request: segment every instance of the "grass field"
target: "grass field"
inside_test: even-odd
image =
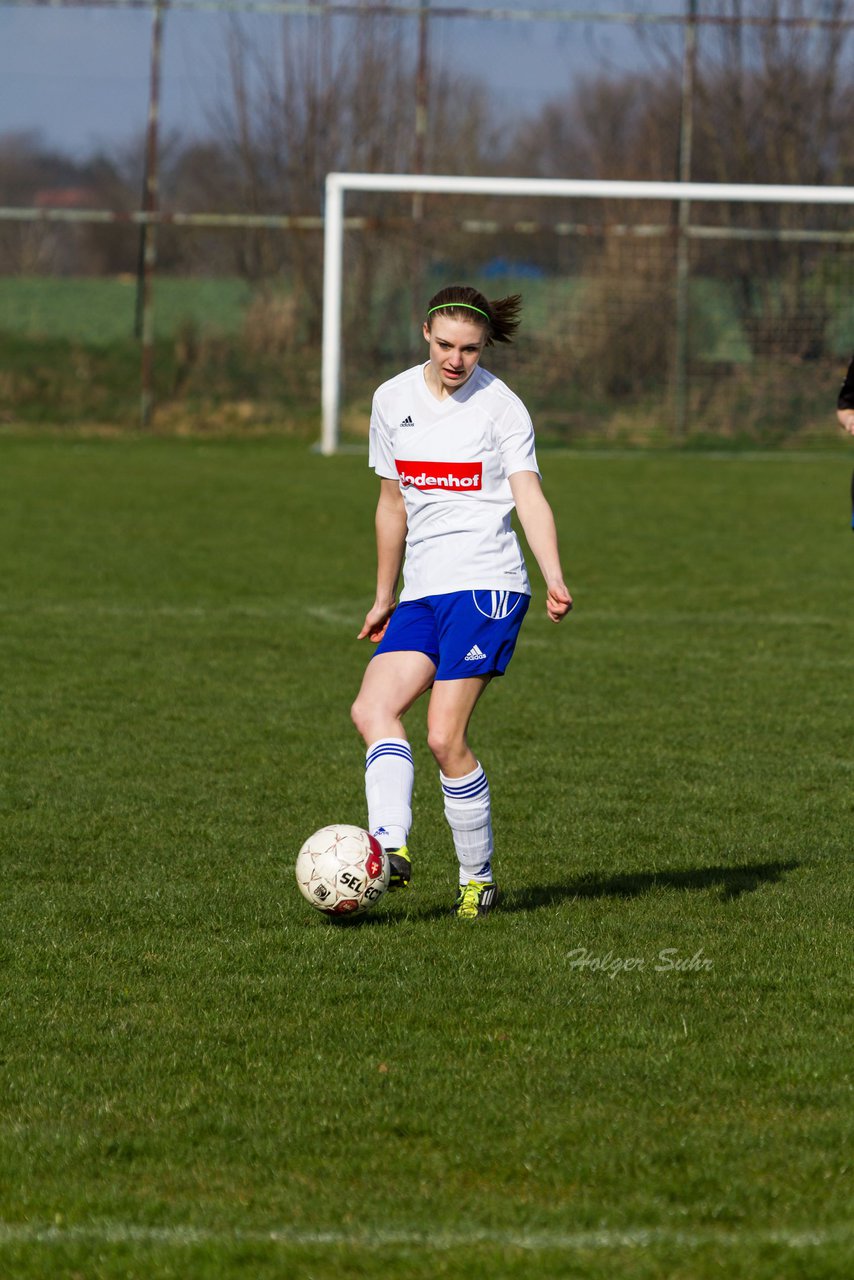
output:
[[[134,334],[137,287],[135,275],[99,277],[0,276],[0,332],[49,339],[68,339],[98,347],[118,344]],[[240,334],[252,296],[252,287],[238,277],[177,277],[166,274],[154,278],[153,295],[157,337],[172,338],[190,323],[203,333]],[[733,290],[717,280],[700,278],[692,281],[693,340],[697,360],[750,363],[750,343],[739,320]],[[556,314],[569,315],[584,302],[584,287],[578,278],[541,279],[510,274],[490,277],[487,290],[491,297],[517,291],[525,298],[526,325],[538,333],[549,333]],[[848,360],[854,307],[843,283],[828,290],[828,305],[833,317],[828,329],[829,346],[840,360]],[[434,269],[425,290],[428,295],[444,285],[446,268]],[[410,318],[407,304],[395,318],[405,333]]]
[[[326,821],[364,821],[362,752],[347,715],[367,654],[354,638],[373,590],[372,480],[363,457],[322,458],[289,441],[45,440],[0,438],[0,651],[3,673],[0,1213],[0,1275],[10,1278],[199,1278],[665,1277],[676,1280],[850,1277],[854,1263],[851,1173],[852,770],[850,452],[750,456],[542,454],[577,610],[561,629],[546,623],[540,582],[513,666],[480,707],[473,742],[492,780],[504,910],[470,927],[449,917],[456,871],[419,706],[410,717],[416,765],[415,885],[357,924],[332,926],[298,897],[291,867],[302,838]]]
[[[67,339],[96,347],[111,346],[134,336],[138,280],[132,275],[117,277],[0,277],[0,331],[49,339]],[[172,337],[189,322],[214,333],[240,333],[251,292],[249,284],[238,279],[184,279],[165,276],[155,281],[153,292],[157,337]]]

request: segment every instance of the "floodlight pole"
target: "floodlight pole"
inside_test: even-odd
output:
[[[689,232],[692,205],[688,199],[681,199],[678,206],[677,256],[676,265],[676,323],[674,361],[675,419],[677,437],[682,437],[687,429],[689,336],[690,310],[689,302],[690,274],[690,255]],[[692,163],[694,90],[696,61],[697,0],[688,0],[687,22],[684,31],[678,182],[684,184],[690,183]]]
[[[320,452],[325,455],[334,454],[337,445],[340,398],[340,358],[342,322],[343,210],[344,190],[338,174],[331,173],[327,176],[325,189],[322,357],[322,428]]]
[[[141,319],[141,425],[144,429],[150,425],[153,412],[154,318],[153,281],[157,258],[157,225],[148,219],[143,225],[141,250],[141,288],[138,295],[138,324]],[[143,196],[143,213],[157,213],[159,184],[158,163],[158,133],[160,93],[162,37],[164,13],[163,0],[157,0],[153,13],[150,73],[150,88],[145,157],[145,180]]]

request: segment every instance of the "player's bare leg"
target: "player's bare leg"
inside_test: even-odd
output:
[[[489,676],[435,682],[428,711],[428,744],[439,766],[446,818],[450,826],[459,863],[459,892],[453,908],[460,919],[475,919],[488,913],[497,904],[498,892],[492,869],[493,841],[489,785],[483,769],[468,744],[467,733],[472,714],[489,681]]]
[[[476,767],[477,761],[468,744],[467,737],[468,727],[476,705],[488,685],[490,676],[450,680],[439,680],[434,683],[429,703],[427,723],[428,745],[443,774],[451,778],[461,777]]]
[[[407,710],[431,685],[435,676],[435,664],[425,655],[415,650],[376,654],[368,665],[350,714],[367,747],[365,782],[369,828],[387,851],[391,869],[390,889],[404,888],[410,883],[411,867],[407,844],[412,818],[411,800],[414,778],[413,758],[402,720]]]
[[[366,668],[361,687],[351,710],[353,722],[368,747],[381,738],[388,737],[406,738],[402,717],[413,704],[433,683],[436,670],[435,664],[424,654],[416,651],[397,651],[374,655]]]

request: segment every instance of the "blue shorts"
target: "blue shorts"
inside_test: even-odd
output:
[[[374,654],[415,650],[424,654],[437,666],[436,680],[449,680],[480,676],[502,675],[512,657],[520,628],[530,603],[530,596],[510,591],[468,590],[430,596],[400,603],[391,616],[384,638],[378,644]]]

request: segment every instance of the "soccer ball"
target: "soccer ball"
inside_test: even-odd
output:
[[[301,893],[311,905],[320,911],[336,917],[361,915],[377,904],[388,888],[390,870],[388,856],[375,837],[357,826],[342,824],[333,824],[320,829],[308,838],[300,849],[296,862],[296,880]]]

